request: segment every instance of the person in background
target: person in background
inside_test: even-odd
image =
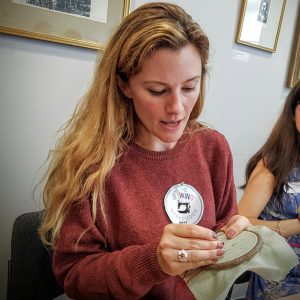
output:
[[[300,259],[300,169],[299,157],[300,141],[300,82],[298,82],[290,92],[286,100],[282,111],[269,137],[266,142],[258,152],[249,160],[246,170],[246,182],[244,186],[245,190],[243,195],[238,205],[239,214],[246,216],[253,225],[263,225],[272,229],[285,238]],[[247,299],[270,299],[266,297],[273,297],[277,298],[294,294],[300,294],[300,264],[290,271],[285,280],[281,284],[269,282],[253,272],[249,285],[247,293]]]
[[[258,15],[257,19],[258,21],[266,24],[268,20],[268,17],[270,5],[270,0],[262,0],[260,4],[259,12]]]
[[[124,19],[112,36],[95,71],[95,75],[91,87],[65,128],[64,133],[53,151],[43,193],[45,212],[40,232],[43,241],[54,247],[53,268],[56,278],[70,298],[78,299],[195,299],[190,290],[182,285],[182,276],[186,271],[215,263],[224,253],[223,244],[217,240],[216,231],[223,229],[228,237],[232,238],[251,224],[246,217],[236,215],[237,209],[231,152],[223,135],[196,121],[203,107],[209,48],[208,38],[197,23],[178,5],[164,3],[150,3],[137,8]]]

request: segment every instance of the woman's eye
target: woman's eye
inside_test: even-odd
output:
[[[195,90],[195,87],[186,87],[182,89],[186,92],[191,92]]]
[[[156,96],[162,95],[165,91],[166,90],[155,91],[157,90],[149,90],[150,94]]]

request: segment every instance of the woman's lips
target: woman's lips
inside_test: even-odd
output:
[[[172,127],[177,127],[181,122],[181,120],[177,121],[161,121],[165,126]]]

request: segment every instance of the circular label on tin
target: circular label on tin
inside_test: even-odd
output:
[[[171,187],[167,192],[164,198],[164,205],[166,212],[172,223],[181,224],[197,224],[202,217],[204,210],[204,203],[202,198],[198,191],[192,186],[184,183],[180,183]]]

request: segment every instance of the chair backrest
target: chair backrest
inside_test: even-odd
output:
[[[9,261],[8,274],[7,300],[24,299],[30,299],[49,300],[63,294],[63,290],[57,283],[53,274],[51,266],[52,256],[52,250],[47,248],[41,241],[38,233],[38,229],[40,225],[43,211],[39,211],[35,212],[25,213],[16,218],[13,226],[11,242],[11,260]]]
[[[250,279],[252,272],[250,271],[246,271],[240,275],[235,281],[231,287],[229,291],[225,300],[230,300],[232,295],[233,289],[236,285],[242,284],[248,282]],[[246,299],[244,298],[238,298],[239,299]],[[234,298],[234,299],[238,299],[236,298]]]

